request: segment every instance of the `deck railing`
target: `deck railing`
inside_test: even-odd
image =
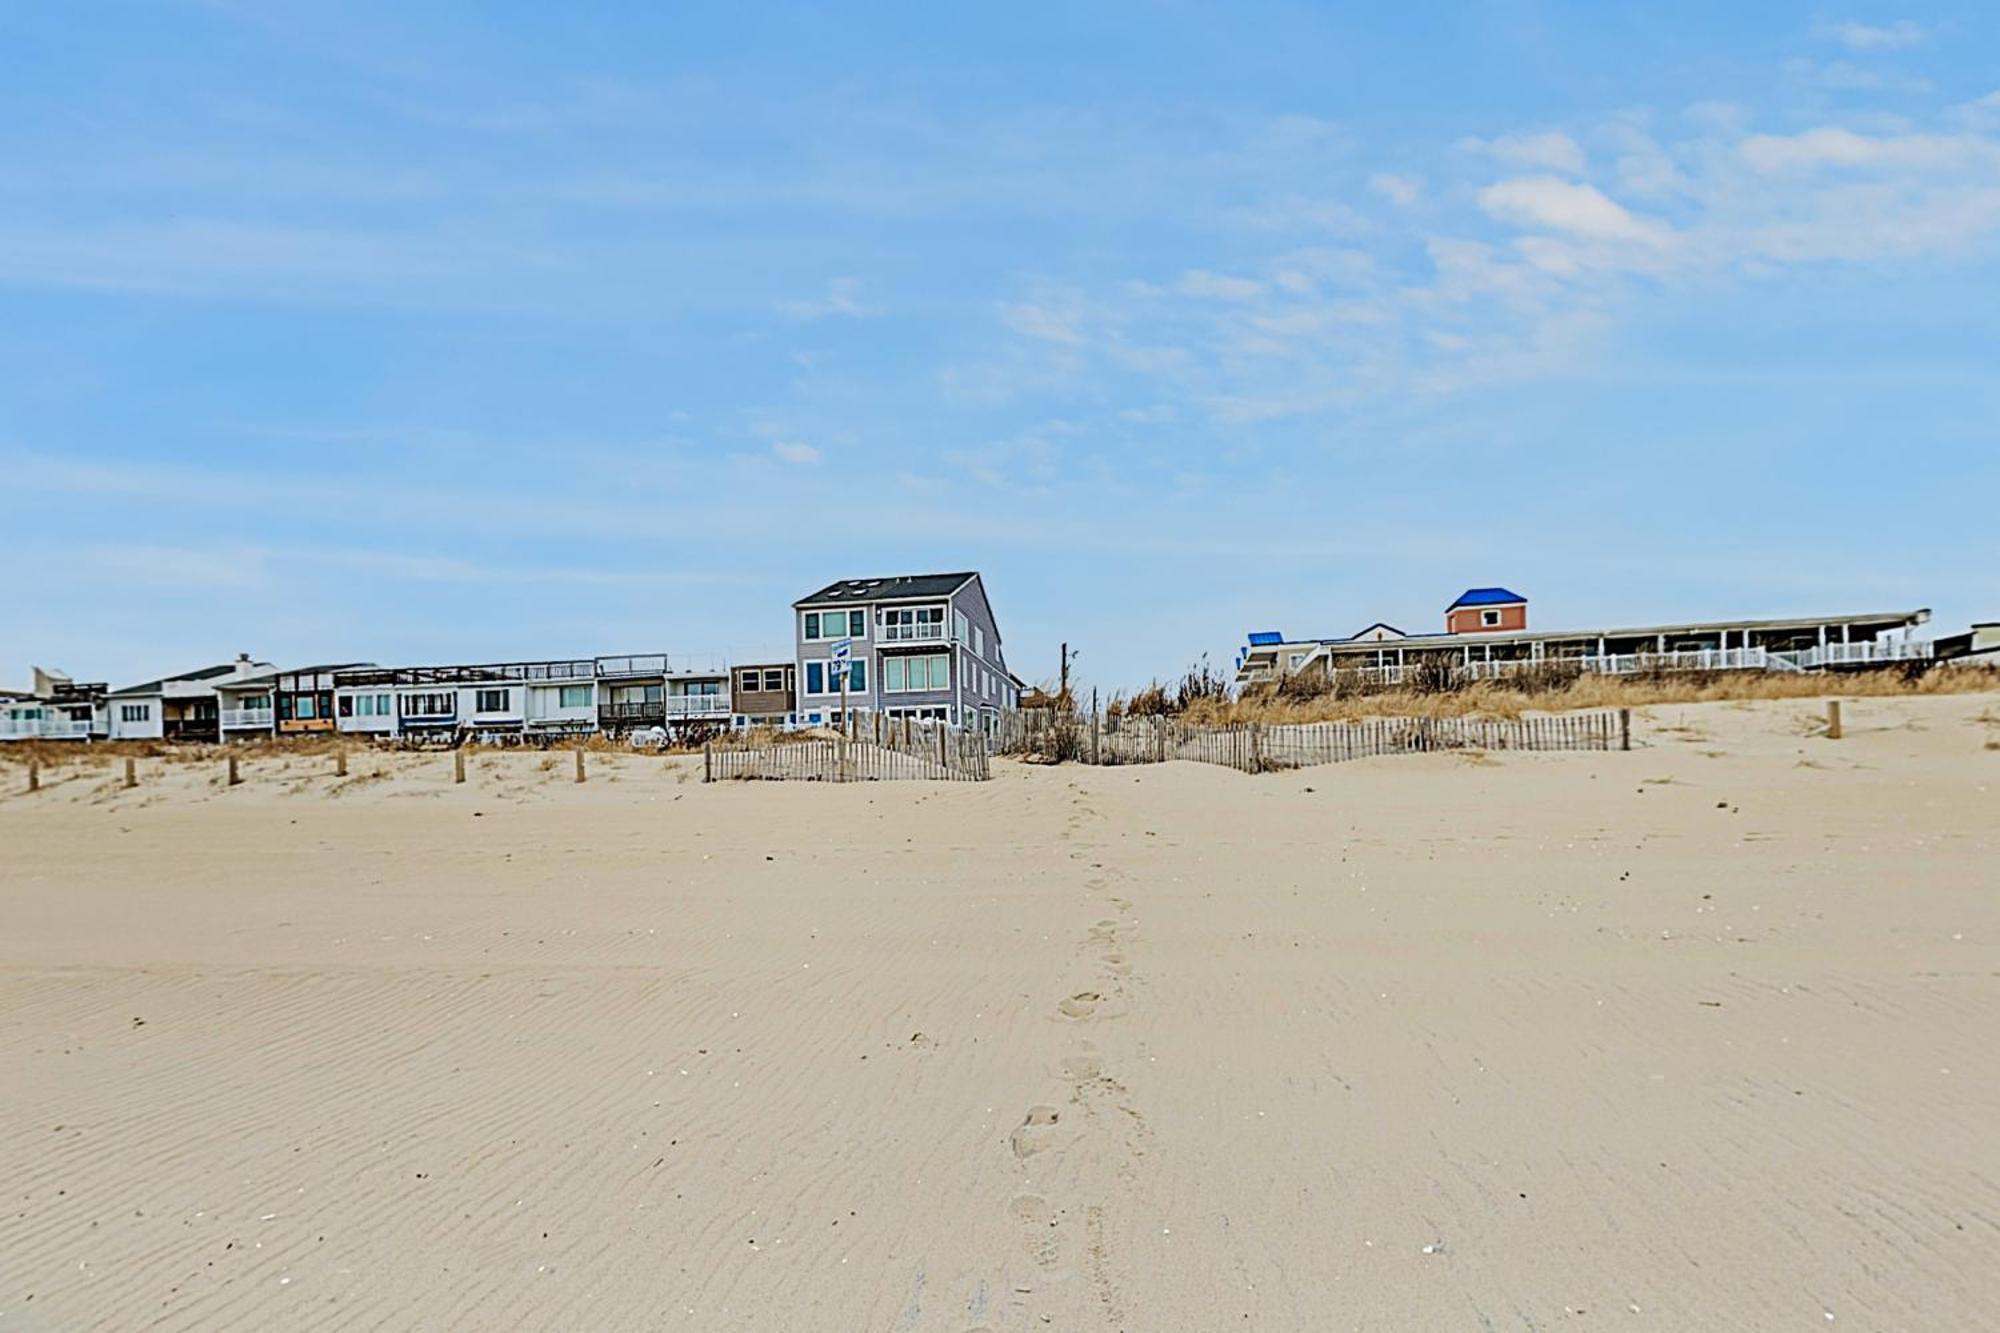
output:
[[[0,740],[57,739],[90,739],[91,723],[87,720],[77,720],[66,718],[0,718]]]
[[[1410,659],[1403,664],[1343,665],[1340,657],[1323,656],[1312,659],[1367,684],[1396,685],[1423,668],[1416,659],[1427,658],[1465,680],[1497,680],[1519,672],[1554,669],[1613,676],[1655,672],[1765,671],[1792,673],[1830,667],[1860,666],[1926,660],[1935,654],[1930,641],[1895,640],[1837,643],[1796,650],[1743,647],[1497,659],[1463,658],[1461,649],[1433,648],[1410,650]],[[1255,678],[1270,681],[1273,673],[1263,670]]]
[[[707,695],[667,695],[664,700],[665,715],[670,718],[703,718],[726,717],[731,713],[731,696],[726,693]]]
[[[220,715],[222,728],[226,730],[269,729],[273,726],[275,715],[272,709],[222,709]]]

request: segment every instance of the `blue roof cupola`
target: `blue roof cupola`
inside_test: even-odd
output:
[[[1526,598],[1506,588],[1497,586],[1469,589],[1458,597],[1446,610],[1450,611],[1465,607],[1482,607],[1519,604],[1525,604]]]

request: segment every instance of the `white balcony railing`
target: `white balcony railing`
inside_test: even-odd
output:
[[[941,623],[898,624],[885,623],[877,627],[876,642],[893,643],[928,641],[943,641],[946,636],[946,627]]]
[[[685,695],[669,695],[665,697],[665,715],[670,718],[692,718],[727,717],[731,711],[731,696],[726,693],[717,694]]]
[[[225,709],[220,712],[221,729],[232,730],[270,729],[274,722],[274,712],[270,709]]]
[[[1930,641],[1899,640],[1835,643],[1794,651],[1769,650],[1759,647],[1516,659],[1459,661],[1449,664],[1462,675],[1473,679],[1499,679],[1514,672],[1549,666],[1569,666],[1590,674],[1623,675],[1649,671],[1748,671],[1795,672],[1833,666],[1868,665],[1927,659],[1935,654]],[[1337,670],[1357,671],[1363,680],[1390,685],[1399,684],[1414,665],[1390,663],[1360,667],[1344,666],[1338,658],[1327,658]],[[1276,674],[1272,665],[1258,662],[1246,665],[1243,679],[1270,679]]]
[[[88,739],[91,734],[91,723],[87,720],[76,720],[65,718],[0,718],[0,740],[51,739]]]

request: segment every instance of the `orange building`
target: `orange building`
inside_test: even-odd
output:
[[[1446,613],[1446,633],[1451,634],[1509,632],[1525,631],[1527,627],[1527,600],[1504,587],[1470,588],[1448,607]]]

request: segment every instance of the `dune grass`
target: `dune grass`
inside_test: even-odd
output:
[[[2000,691],[2000,670],[1981,667],[1937,668],[1915,675],[1899,670],[1801,674],[1730,672],[1660,674],[1626,677],[1587,674],[1549,688],[1527,688],[1505,681],[1479,681],[1442,689],[1392,687],[1350,692],[1331,690],[1316,694],[1275,687],[1249,691],[1237,699],[1196,698],[1176,714],[1184,720],[1198,723],[1335,721],[1388,715],[1431,717],[1480,716],[1511,718],[1526,712],[1551,712],[1688,703],[1852,697],[1891,697]]]

